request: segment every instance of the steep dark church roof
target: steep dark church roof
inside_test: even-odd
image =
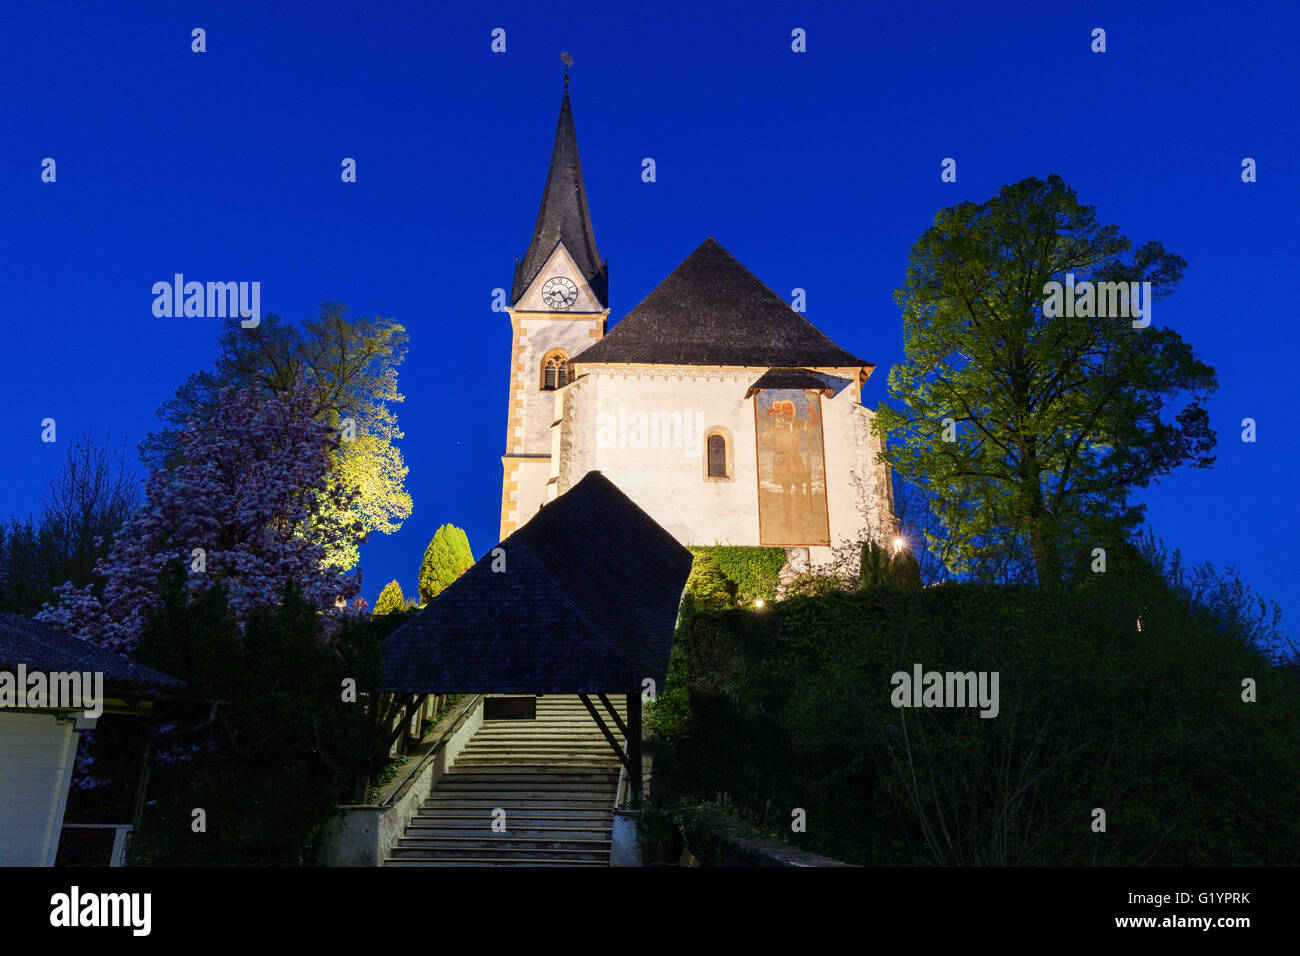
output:
[[[104,682],[107,687],[142,689],[179,688],[185,686],[182,681],[140,664],[127,657],[107,650],[52,626],[17,614],[0,612],[0,668],[13,671],[22,663],[28,671],[57,672],[101,672],[104,676]]]
[[[736,260],[710,236],[602,339],[575,357],[575,365],[614,364],[700,365],[738,367],[875,367],[840,348]]]
[[[383,691],[398,693],[620,693],[637,691],[647,676],[663,687],[679,603],[691,565],[691,554],[599,472],[591,472],[499,545],[505,552],[505,570],[494,572],[491,552],[440,594],[418,616],[393,633],[382,645]]]
[[[567,77],[546,185],[532,239],[525,255],[516,266],[510,304],[517,304],[536,278],[561,241],[603,307],[608,305],[608,271],[598,254],[586,198],[568,92]]]

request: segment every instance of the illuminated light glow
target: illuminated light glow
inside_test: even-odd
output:
[[[906,543],[902,537],[896,537],[893,542],[894,553],[896,554],[905,547]]]
[[[760,598],[755,600],[754,605],[756,608],[760,609],[765,606],[765,601]]]

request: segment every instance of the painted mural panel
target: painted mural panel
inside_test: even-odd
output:
[[[760,541],[762,545],[783,546],[829,545],[830,541],[820,397],[818,393],[795,389],[769,389],[754,395],[755,406],[759,489],[758,494]]]

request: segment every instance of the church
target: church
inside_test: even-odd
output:
[[[836,344],[743,266],[713,237],[706,238],[651,293],[611,328],[607,261],[599,257],[579,159],[566,72],[563,98],[541,204],[527,252],[516,264],[508,310],[513,332],[500,531],[502,540],[594,470],[602,473],[682,544],[784,547],[791,571],[830,566],[837,552],[866,540],[891,541],[897,531],[888,466],[876,460],[882,444],[872,430],[874,414],[860,399],[874,365]]]

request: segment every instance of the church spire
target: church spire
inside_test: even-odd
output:
[[[565,54],[564,90],[550,165],[539,213],[528,250],[516,267],[511,298],[512,305],[517,303],[534,281],[561,241],[603,307],[607,306],[607,269],[598,254],[586,198],[568,92],[568,69],[571,59]]]

